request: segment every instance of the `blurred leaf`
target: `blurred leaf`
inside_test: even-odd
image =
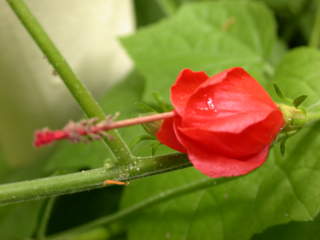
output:
[[[157,1],[143,0],[134,0],[136,17],[137,26],[139,27],[147,25],[155,22],[159,20],[164,17],[165,17],[165,14],[160,6]]]
[[[293,222],[283,225],[277,226],[270,228],[263,232],[253,237],[252,240],[268,240],[272,239],[291,240],[317,240],[319,239],[320,231],[320,226],[319,217],[318,215],[316,220],[311,222]]]
[[[269,6],[276,11],[281,14],[288,12],[289,13],[298,13],[303,7],[306,1],[307,0],[289,0],[291,1],[285,0],[258,0],[265,2]]]
[[[0,227],[1,239],[12,240],[19,240],[26,239],[32,235],[35,229],[37,223],[37,219],[38,215],[42,202],[43,201],[32,201],[34,202],[18,204],[10,206],[0,208]]]
[[[315,49],[304,47],[302,48],[298,48],[291,51],[284,57],[276,71],[275,76],[274,82],[281,88],[285,96],[286,96],[294,100],[297,96],[306,95],[309,97],[300,105],[306,107],[312,108],[312,110],[320,110],[320,103],[319,99],[320,87],[319,83],[320,75],[320,52]]]
[[[229,67],[240,66],[244,67],[260,80],[263,81],[262,70],[270,65],[267,61],[271,54],[276,39],[275,34],[275,23],[272,15],[263,4],[255,3],[251,3],[246,1],[234,2],[226,1],[228,2],[213,2],[193,4],[186,4],[172,17],[151,26],[142,29],[132,36],[123,38],[122,42],[129,54],[134,60],[137,67],[146,79],[146,95],[148,100],[152,100],[152,92],[160,92],[167,101],[169,93],[169,88],[180,71],[184,68],[190,68],[196,71],[203,70],[210,74],[216,73]]]
[[[98,141],[88,144],[73,144],[69,142],[62,142],[57,148],[49,160],[46,169],[51,172],[57,170],[77,170],[85,168],[95,168],[103,165],[106,159],[111,157],[110,153],[103,142]],[[140,101],[144,90],[144,82],[142,77],[137,72],[133,72],[122,82],[118,84],[108,91],[106,95],[99,101],[107,114],[113,114],[120,111],[120,119],[136,116],[137,112],[138,112],[136,104]],[[135,127],[125,128],[120,130],[125,140],[129,142],[136,136],[138,132],[143,131],[137,126]]]
[[[113,186],[111,187],[105,188],[69,195],[62,196],[58,198],[54,206],[53,210],[48,226],[48,234],[52,234],[71,228],[103,216],[110,214],[114,212],[118,209],[123,187],[117,186]]]
[[[314,26],[316,16],[316,12],[319,2],[318,0],[311,0],[310,2],[309,0],[305,10],[303,11],[298,19],[298,22],[301,33],[303,36],[306,42],[306,44],[309,40],[311,35],[312,30]]]
[[[3,152],[1,150],[1,145],[0,148],[0,179],[2,179],[8,172],[9,170],[10,172],[9,166],[8,166],[6,161],[5,160]]]
[[[50,157],[47,164],[46,169],[49,172],[54,172],[58,170],[74,171],[75,170],[94,168],[103,165],[104,161],[111,157],[109,151],[103,143],[99,141],[88,143],[90,144],[82,143],[73,144],[66,141],[58,144],[57,148]]]

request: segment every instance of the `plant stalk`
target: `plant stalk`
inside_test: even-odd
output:
[[[23,0],[6,0],[25,28],[34,40],[60,77],[82,109],[89,118],[97,117],[101,119],[105,119],[105,114],[103,110],[88,90],[77,77],[63,56],[56,47],[43,28],[38,21],[33,15]],[[105,143],[110,147],[115,159],[120,162],[129,162],[132,156],[128,147],[116,130],[109,133],[112,137],[112,141],[104,138]]]
[[[124,166],[114,167],[107,163],[104,167],[95,169],[57,176],[43,178],[0,185],[0,206],[33,200],[38,200],[44,198],[57,196],[65,194],[69,194],[107,186],[104,180],[114,180],[126,182],[135,179],[191,166],[191,163],[187,160],[186,155],[180,154],[171,154],[153,157],[138,157],[131,163]]]

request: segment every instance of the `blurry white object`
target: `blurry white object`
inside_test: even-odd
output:
[[[0,114],[0,149],[12,165],[17,165],[28,162],[34,158],[34,150],[31,144],[34,129],[47,126],[58,126],[73,116],[78,110],[74,101],[59,77],[55,75],[51,66],[16,17],[5,1],[0,1]],[[78,76],[90,89],[97,96],[101,95],[111,84],[125,76],[131,68],[132,64],[117,40],[117,36],[130,34],[134,29],[133,7],[131,0],[29,0],[26,1],[32,12],[38,19],[55,44],[62,53]]]

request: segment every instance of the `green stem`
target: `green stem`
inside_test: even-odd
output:
[[[109,224],[113,223],[129,216],[139,211],[147,208],[153,205],[187,194],[202,190],[209,187],[231,181],[238,178],[222,178],[218,179],[208,178],[203,178],[203,179],[186,184],[175,188],[164,191],[156,195],[150,197],[142,201],[127,208],[123,209],[119,211],[114,214],[99,218],[90,222],[58,234],[49,237],[48,239],[53,240],[61,240],[70,235],[77,233],[86,231],[90,229]]]
[[[58,235],[52,236],[47,237],[47,240],[53,239],[56,240],[103,240],[114,239],[125,232],[125,229],[123,225],[118,224],[114,224],[107,227],[108,228],[103,227],[93,228],[86,231],[77,232],[69,233],[64,232],[59,234],[59,237]]]
[[[98,188],[105,187],[104,180],[110,180],[129,181],[134,179],[148,176],[186,167],[191,165],[184,154],[171,154],[154,157],[143,157],[135,158],[133,162],[125,166],[115,167],[113,168],[107,165],[104,167],[91,170],[78,172],[69,174],[38,179],[0,185],[0,205],[6,205],[31,200],[36,200],[44,198],[73,193]]]
[[[59,239],[62,240],[106,240],[111,239],[112,236],[107,229],[101,228],[97,228],[99,229],[93,229],[89,231],[81,233],[82,234],[77,234],[65,236],[62,238]]]
[[[46,233],[47,227],[50,217],[52,210],[56,199],[54,196],[53,198],[49,198],[45,203],[45,204],[42,216],[41,215],[40,223],[37,229],[36,238],[38,240],[45,240],[46,238]]]
[[[320,37],[320,5],[318,2],[317,5],[317,9],[316,13],[315,20],[311,35],[309,43],[310,48],[311,47],[317,48],[319,47]]]
[[[311,123],[315,121],[319,121],[320,119],[320,112],[307,112],[306,117],[306,123]]]
[[[83,110],[89,118],[97,117],[101,119],[105,119],[105,114],[103,110],[95,100],[88,90],[77,77],[67,62],[37,20],[32,14],[23,0],[6,0],[23,25],[32,37],[43,53],[47,58],[61,78]],[[132,157],[129,149],[116,130],[108,132],[112,136],[112,140],[103,139],[110,148],[116,160],[124,162],[129,162]]]

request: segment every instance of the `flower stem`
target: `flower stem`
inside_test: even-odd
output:
[[[48,239],[53,240],[61,240],[70,235],[77,233],[86,231],[90,229],[109,224],[113,223],[127,217],[143,209],[145,209],[154,205],[180,196],[198,191],[220,184],[231,181],[238,178],[222,178],[218,179],[208,178],[204,178],[197,181],[187,183],[187,184],[171,189],[162,192],[156,195],[150,197],[138,203],[126,208],[119,211],[114,214],[99,218],[90,222],[58,234],[49,237]]]
[[[110,116],[103,121],[96,123],[96,119],[83,120],[77,123],[73,122],[69,122],[62,130],[55,130],[53,131],[47,128],[39,131],[36,131],[35,135],[34,146],[39,147],[48,144],[54,141],[65,139],[69,139],[73,142],[80,142],[81,140],[88,141],[88,138],[83,138],[83,136],[87,136],[91,140],[99,140],[102,136],[111,137],[104,132],[109,131],[113,129],[121,128],[129,126],[151,122],[171,118],[175,116],[175,112],[170,112],[161,113],[147,116],[138,117],[114,122]]]
[[[0,205],[4,205],[27,201],[30,200],[36,200],[44,198],[73,193],[97,188],[106,187],[105,180],[113,180],[124,181],[124,182],[139,178],[187,167],[191,165],[184,154],[170,154],[153,157],[136,157],[133,162],[132,162],[127,165],[122,165],[118,167],[111,167],[107,164],[105,167],[63,175],[44,178],[0,185]]]
[[[47,58],[70,91],[85,113],[90,118],[97,117],[101,119],[105,119],[105,114],[103,110],[95,100],[88,90],[77,77],[65,59],[54,44],[35,17],[33,16],[28,7],[23,0],[6,0],[23,25],[32,37],[43,53]],[[112,141],[111,141],[106,138],[104,140],[111,150],[117,160],[122,162],[129,161],[132,157],[132,156],[128,147],[116,131],[111,131]]]
[[[112,129],[122,128],[125,127],[150,122],[161,120],[171,118],[175,116],[175,112],[171,111],[172,112],[167,112],[161,113],[145,116],[135,118],[127,119],[110,123],[105,126],[102,126],[101,129],[103,131],[108,131]]]
[[[317,7],[315,19],[314,26],[313,26],[310,39],[309,44],[310,47],[317,48],[319,47],[320,37],[320,4],[318,3],[317,2]]]
[[[46,235],[47,227],[49,220],[56,198],[54,197],[47,199],[44,204],[45,204],[38,228],[37,227],[36,238],[38,240],[44,240],[46,239]]]

